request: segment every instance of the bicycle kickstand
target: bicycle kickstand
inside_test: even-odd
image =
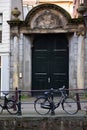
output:
[[[55,111],[53,110],[51,110],[51,115],[55,115]]]
[[[51,104],[51,115],[55,115],[54,104]]]

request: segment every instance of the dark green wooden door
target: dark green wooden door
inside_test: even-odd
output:
[[[32,54],[32,89],[35,90],[40,90],[54,88],[56,89],[64,85],[68,88],[68,43],[66,38],[64,34],[39,34],[41,35],[36,35],[36,36],[33,43]]]

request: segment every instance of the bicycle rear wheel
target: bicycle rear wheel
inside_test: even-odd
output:
[[[7,104],[7,111],[11,114],[17,114],[18,112],[18,106],[16,102],[12,100],[9,100]]]
[[[3,111],[3,107],[0,103],[0,115]]]
[[[49,100],[48,100],[44,97],[40,97],[39,99],[38,97],[34,103],[34,107],[36,112],[41,115],[45,115],[49,113],[50,111],[50,104]]]
[[[69,114],[73,114],[72,115],[77,113],[78,112],[78,108],[76,100],[70,97],[67,97],[64,101],[62,105],[64,111]]]

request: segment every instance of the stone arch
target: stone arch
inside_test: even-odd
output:
[[[50,4],[43,4],[39,5],[33,8],[27,15],[25,19],[25,22],[27,26],[31,29],[51,29],[64,28],[66,27],[68,23],[71,18],[70,14],[65,10],[59,6],[58,5]]]

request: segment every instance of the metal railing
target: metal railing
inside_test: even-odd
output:
[[[7,92],[12,94],[12,99],[13,97],[18,104],[18,114],[19,116],[22,115],[22,109],[21,105],[24,104],[34,104],[34,101],[32,102],[27,101],[29,102],[22,102],[22,95],[30,95],[29,98],[30,96],[33,97],[31,96],[33,92],[34,94],[37,93],[41,93],[41,94],[45,92],[45,91],[49,91],[47,90],[30,90],[30,91],[18,89],[16,87],[15,91],[9,91]],[[81,96],[85,96],[83,95],[87,96],[86,93],[87,95],[87,89],[66,89],[67,92],[68,90],[71,95],[75,96],[75,97],[77,101],[78,110],[81,110],[81,103],[85,103],[86,104],[84,109],[85,109],[87,115],[87,101],[85,100],[81,100]],[[0,92],[3,93],[3,91]]]

